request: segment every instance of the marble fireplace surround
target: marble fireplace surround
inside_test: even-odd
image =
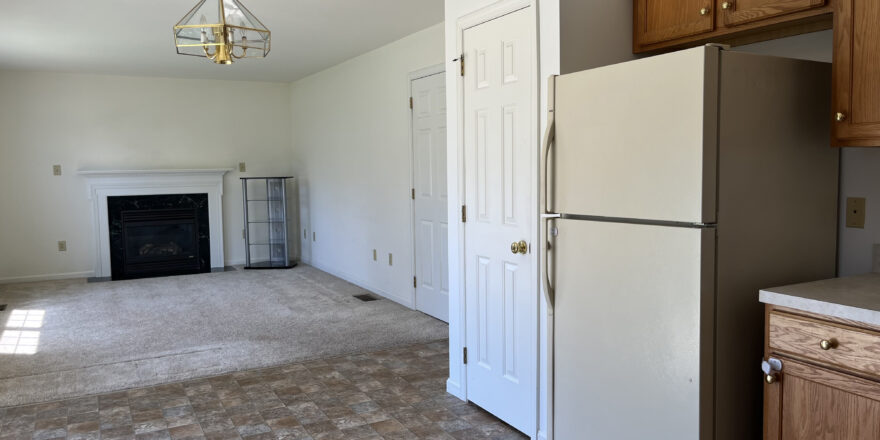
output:
[[[204,193],[208,195],[208,208],[210,235],[210,251],[211,265],[216,268],[224,267],[222,211],[223,176],[232,169],[164,169],[162,170],[82,170],[77,173],[87,179],[88,196],[92,203],[96,255],[95,266],[95,278],[111,277],[111,265],[107,198],[111,196],[178,194]]]

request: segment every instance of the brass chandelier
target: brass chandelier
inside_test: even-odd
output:
[[[247,58],[263,58],[269,53],[271,46],[271,32],[237,0],[202,0],[173,27],[177,54],[205,57],[218,64],[232,64],[236,59]]]

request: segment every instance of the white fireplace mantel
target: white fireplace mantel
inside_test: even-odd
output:
[[[224,267],[222,211],[223,176],[232,169],[164,169],[160,170],[82,170],[77,173],[87,179],[88,197],[92,200],[94,229],[96,249],[95,277],[111,277],[111,272],[107,197],[112,196],[181,194],[204,193],[208,195],[211,260],[211,267]]]

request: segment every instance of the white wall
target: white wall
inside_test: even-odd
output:
[[[291,173],[288,84],[233,81],[218,81],[5,71],[0,73],[0,249],[0,281],[21,281],[60,276],[91,276],[95,259],[90,202],[87,197],[86,180],[75,173],[80,169],[234,168],[241,161],[247,162],[248,175]],[[223,209],[225,256],[228,264],[244,261],[239,172],[227,173]],[[52,164],[62,164],[63,176],[52,175]],[[57,252],[58,240],[67,240],[68,252]]]
[[[843,148],[841,162],[839,239],[838,252],[838,271],[840,276],[845,276],[872,272],[873,243],[880,243],[880,148]],[[833,35],[831,30],[797,36],[739,47],[734,49],[758,53],[807,59],[826,62],[832,62]],[[847,197],[863,197],[867,199],[865,229],[847,228],[845,224],[845,201]]]
[[[408,73],[443,62],[443,25],[439,24],[294,83],[290,93],[294,172],[298,179],[301,211],[299,237],[305,232],[308,238],[302,242],[302,260],[408,306],[413,306],[413,246],[410,189],[412,185]],[[372,249],[378,251],[378,262],[372,259]],[[388,253],[393,254],[393,267],[388,264]]]

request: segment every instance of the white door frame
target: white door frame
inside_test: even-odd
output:
[[[455,257],[457,261],[450,259],[450,270],[454,267],[459,271],[457,296],[450,292],[450,378],[447,382],[447,392],[463,400],[467,400],[467,367],[463,362],[461,348],[466,346],[466,324],[465,230],[461,223],[461,207],[466,199],[466,182],[464,146],[464,79],[455,69],[456,97],[455,110],[457,114],[456,133],[452,133],[457,143],[450,152],[456,154],[454,165],[455,175],[450,175],[450,182],[455,181],[458,187],[456,191],[450,191],[449,217],[450,224],[457,223],[457,248]],[[535,24],[531,40],[533,78],[536,82],[532,98],[533,113],[532,117],[534,153],[532,171],[529,177],[534,184],[530,203],[534,210],[534,218],[529,239],[537,250],[538,239],[538,167],[540,156],[540,94],[543,86],[539,74],[539,61],[537,0],[499,0],[494,3],[458,18],[456,25],[456,54],[462,54],[465,30],[514,12],[528,8]],[[533,334],[539,349],[535,356],[537,362],[535,383],[540,387],[542,375],[547,375],[539,366],[541,362],[540,349],[543,341],[537,325]],[[542,427],[540,420],[542,390],[536,390],[536,428],[540,431]],[[540,294],[540,277],[536,275],[534,289],[536,295]],[[538,258],[533,258],[533,269],[535,274],[540,274]],[[530,433],[531,438],[544,437],[546,433]],[[539,306],[536,312],[536,322],[541,323]],[[464,64],[468,69],[468,59]],[[454,62],[457,69],[460,63]]]
[[[419,79],[434,75],[441,74],[446,72],[445,64],[441,63],[423,68],[409,73],[406,81],[407,92],[412,100],[412,82]],[[415,150],[414,140],[412,134],[413,130],[414,118],[413,109],[409,107],[409,115],[410,127],[408,133],[408,140],[410,147],[410,174],[411,190],[415,188]],[[410,202],[411,206],[410,211],[411,216],[412,248],[413,252],[412,267],[413,277],[417,273],[416,234],[415,200],[411,197]],[[417,310],[416,286],[412,288],[411,301],[411,309]]]

